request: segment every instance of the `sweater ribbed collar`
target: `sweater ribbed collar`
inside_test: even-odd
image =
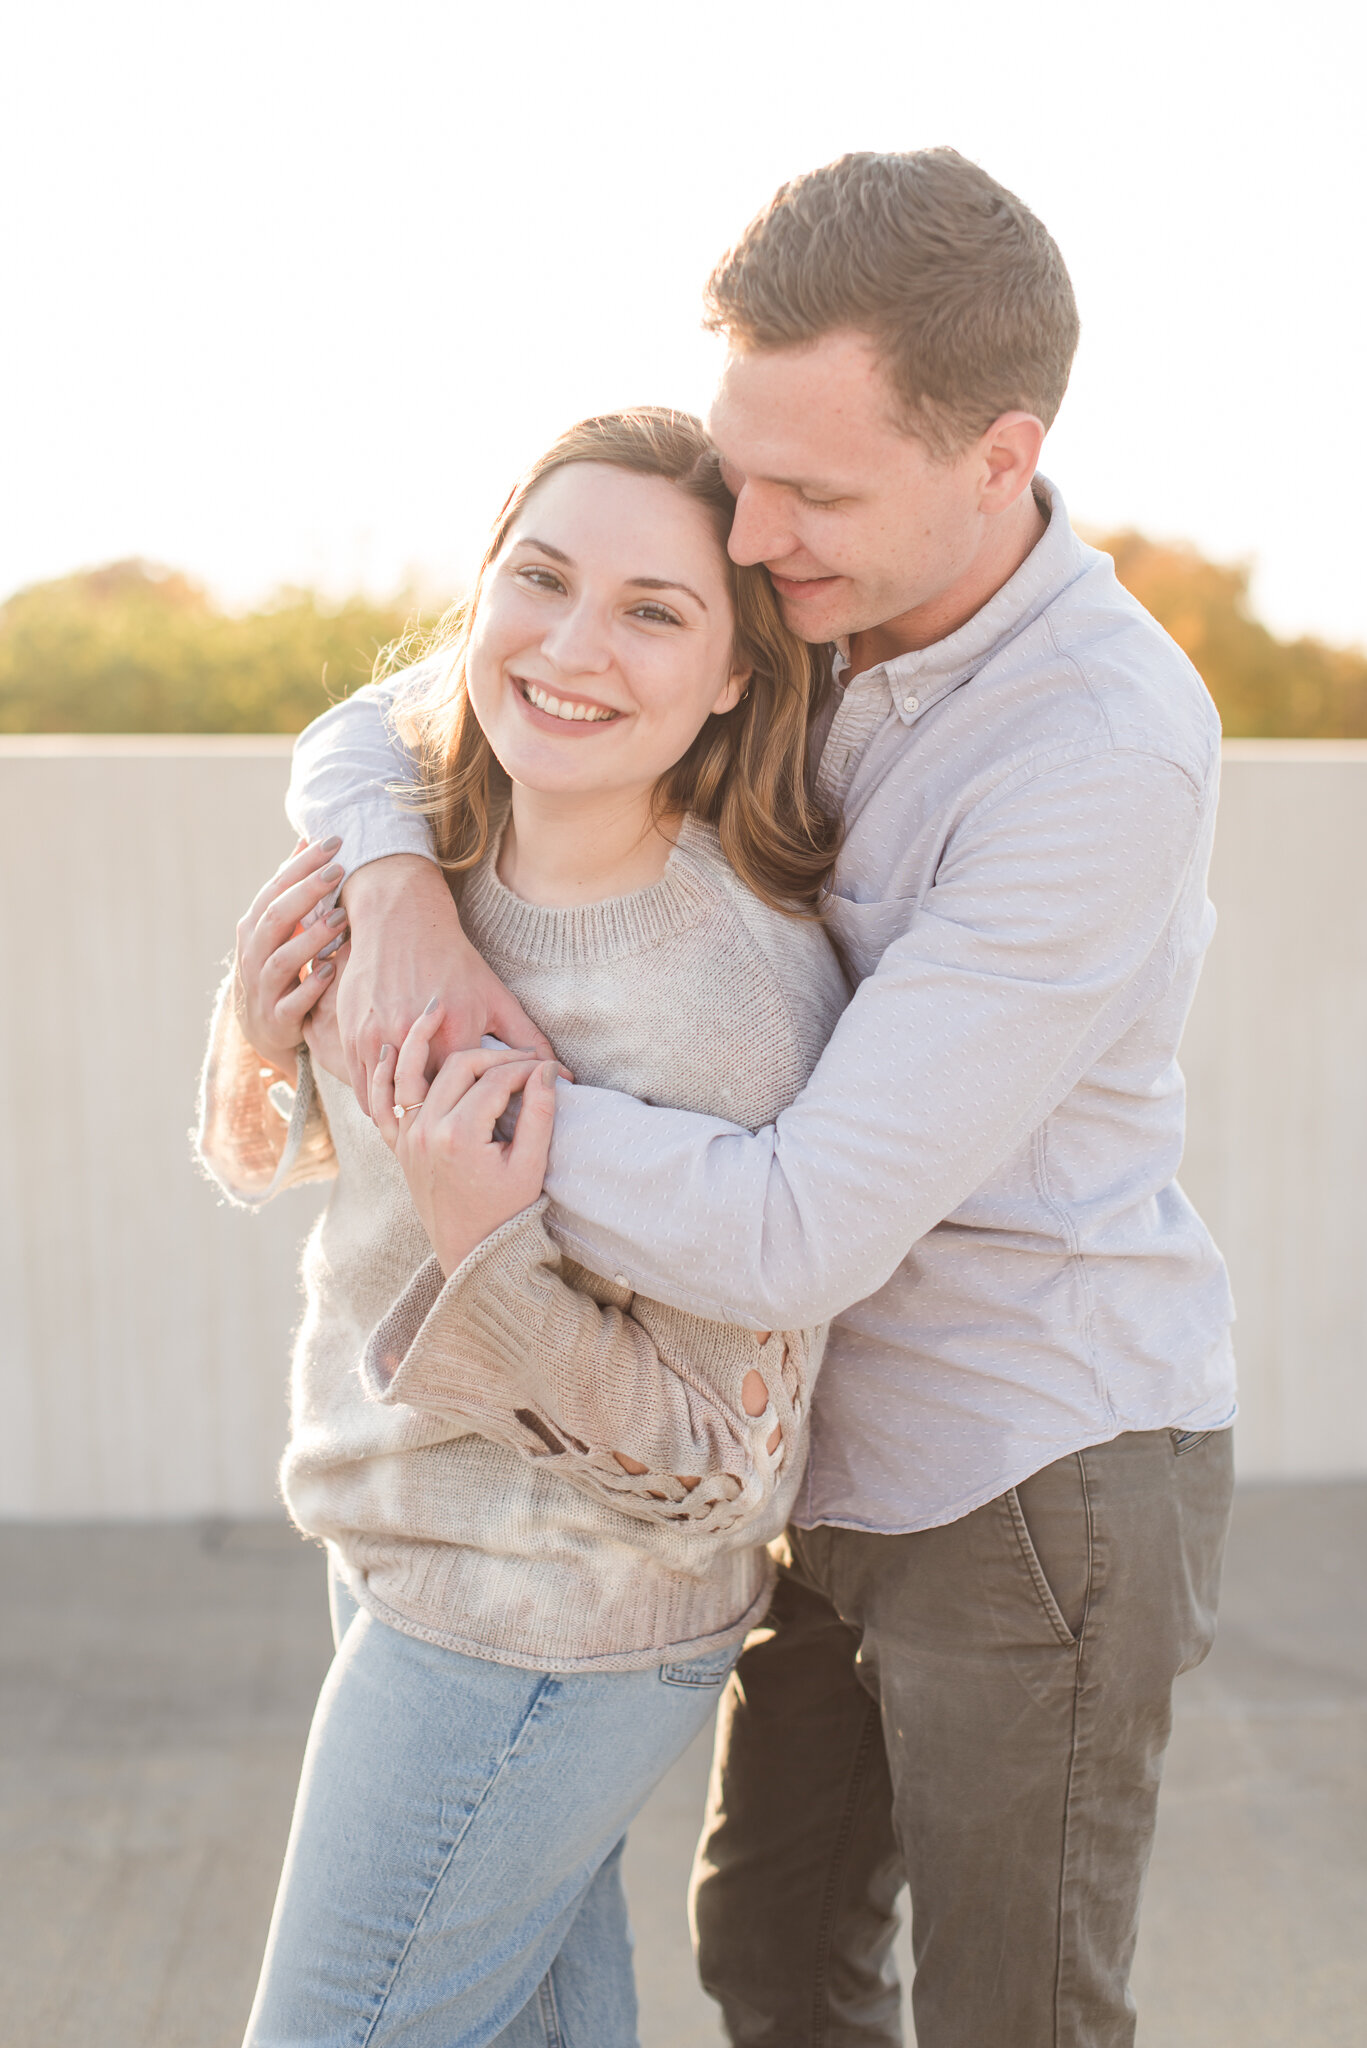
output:
[[[460,896],[461,917],[468,936],[485,957],[525,965],[560,967],[604,964],[646,951],[703,921],[716,899],[704,878],[705,866],[720,856],[715,828],[687,815],[660,880],[641,891],[573,908],[554,908],[528,903],[510,891],[497,875],[496,864],[503,833],[500,828],[482,862],[466,878]]]

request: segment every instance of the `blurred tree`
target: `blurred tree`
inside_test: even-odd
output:
[[[29,587],[0,605],[0,732],[294,732],[369,677],[377,650],[403,632],[410,616],[403,604],[376,605],[358,597],[331,608],[308,591],[282,591],[267,607],[242,615],[226,614],[184,576],[135,559]]]
[[[369,677],[376,652],[403,633],[413,617],[402,600],[380,606],[357,597],[332,608],[307,591],[283,591],[265,608],[243,615],[224,614],[197,585],[177,573],[134,560],[28,587],[0,606],[0,732],[294,732]],[[1120,578],[1188,653],[1207,681],[1229,736],[1367,737],[1367,655],[1306,638],[1280,641],[1248,612],[1248,569],[1211,563],[1192,548],[1122,532],[1097,540],[1115,559]]]
[[[1282,641],[1249,614],[1248,603],[1249,569],[1210,563],[1189,545],[1155,543],[1132,531],[1095,539],[1114,558],[1120,580],[1163,625],[1199,669],[1220,711],[1224,730],[1228,737],[1367,737],[1367,653],[1331,647],[1311,637]]]

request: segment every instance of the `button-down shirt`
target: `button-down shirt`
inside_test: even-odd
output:
[[[1177,1181],[1185,1118],[1177,1046],[1214,921],[1205,886],[1218,788],[1219,720],[1194,668],[1117,580],[1111,560],[1076,539],[1057,491],[1040,482],[1052,514],[1045,534],[1012,579],[964,626],[941,641],[858,674],[842,690],[821,757],[818,783],[846,820],[828,923],[856,991],[808,1085],[776,1122],[757,1133],[601,1090],[561,1086],[549,1186],[560,1241],[582,1263],[679,1308],[764,1329],[834,1322],[813,1406],[811,1457],[798,1520],[894,1533],[955,1520],[1058,1457],[1131,1429],[1223,1427],[1234,1414],[1230,1297],[1221,1257]],[[424,824],[385,795],[397,771],[383,692],[362,692],[311,726],[297,747],[290,815],[301,831],[342,833],[344,863],[427,848]]]

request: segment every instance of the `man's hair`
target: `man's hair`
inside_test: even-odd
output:
[[[952,148],[900,154],[853,153],[785,184],[716,267],[705,290],[706,326],[746,350],[796,347],[843,328],[863,332],[873,341],[905,413],[905,423],[937,456],[948,457],[974,440],[1003,412],[1023,409],[1050,425],[1062,400],[1078,338],[1077,308],[1062,255],[1043,225],[1021,201]]]

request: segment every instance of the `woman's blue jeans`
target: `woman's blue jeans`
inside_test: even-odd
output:
[[[362,1611],[333,1575],[336,1652],[316,1710],[246,2048],[615,2048],[636,2048],[637,2024],[630,1933],[619,1868],[626,1827],[660,1778],[706,1722],[739,1648],[640,1672],[566,1675],[530,1671],[462,1655],[404,1635]]]

